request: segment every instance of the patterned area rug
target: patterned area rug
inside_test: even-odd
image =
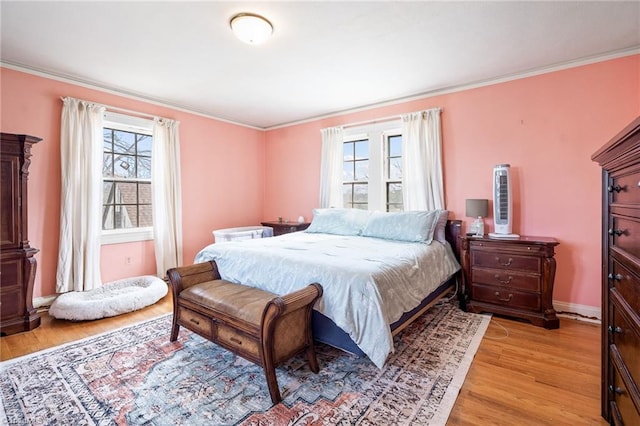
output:
[[[383,369],[378,369],[366,358],[359,358],[323,344],[317,345],[317,355],[321,370],[317,375],[310,372],[303,357],[295,358],[276,370],[283,399],[282,403],[272,406],[262,369],[182,328],[177,342],[169,343],[170,315],[0,364],[0,381],[1,389],[0,424],[17,425],[73,424],[164,425],[323,425],[375,424],[438,425],[445,423],[491,317],[463,312],[451,303],[433,308],[395,338],[396,351],[387,361]]]

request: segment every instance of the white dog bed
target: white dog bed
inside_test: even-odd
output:
[[[168,286],[163,280],[154,276],[141,276],[114,281],[89,291],[64,293],[58,296],[49,308],[49,314],[53,317],[60,319],[75,320],[91,320],[114,316],[143,308],[156,302],[165,296],[168,291]]]

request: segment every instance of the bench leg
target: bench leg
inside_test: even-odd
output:
[[[264,370],[269,391],[273,404],[277,404],[277,403],[281,402],[281,397],[278,385],[274,367],[265,365]]]
[[[314,345],[313,342],[307,347],[306,354],[306,356],[310,369],[312,372],[317,374],[319,371],[319,366],[315,353]]]
[[[177,316],[174,314],[171,331],[170,340],[171,342],[175,342],[177,340],[180,326],[179,325],[177,321]]]

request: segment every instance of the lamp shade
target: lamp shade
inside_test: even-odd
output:
[[[469,217],[483,217],[483,218],[488,216],[488,199],[466,199],[466,216]]]
[[[273,27],[267,19],[259,15],[248,13],[241,13],[234,16],[230,21],[230,26],[237,37],[241,40],[249,44],[260,44],[267,40],[272,35]]]

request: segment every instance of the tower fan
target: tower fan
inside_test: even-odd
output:
[[[493,203],[494,223],[495,225],[494,232],[488,235],[492,238],[517,238],[520,236],[512,233],[512,223],[513,219],[512,206],[512,196],[510,164],[499,164],[494,167],[493,172]]]

